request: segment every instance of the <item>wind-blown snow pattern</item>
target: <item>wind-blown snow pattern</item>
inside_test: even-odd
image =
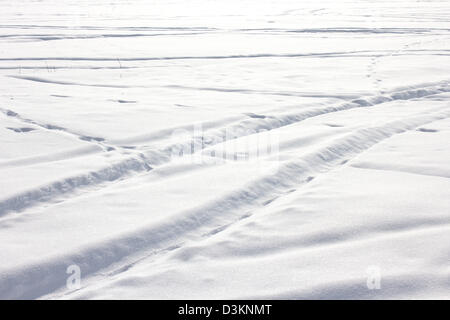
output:
[[[379,1],[369,0],[323,1],[215,1],[24,0],[0,2],[0,274],[0,299],[450,299],[450,1]]]

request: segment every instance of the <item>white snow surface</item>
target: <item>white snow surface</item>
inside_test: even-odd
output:
[[[0,9],[0,299],[450,299],[450,1],[397,0],[292,1],[242,0],[213,1],[201,0],[96,0],[3,0]],[[70,268],[75,265],[81,270],[80,287],[67,286]]]

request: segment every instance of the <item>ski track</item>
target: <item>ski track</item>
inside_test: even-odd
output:
[[[357,99],[339,105],[313,109],[279,116],[260,115],[240,122],[236,124],[205,135],[194,137],[182,143],[173,144],[158,150],[141,151],[137,156],[129,156],[125,159],[108,167],[82,175],[69,177],[61,181],[56,181],[34,190],[30,190],[7,199],[0,202],[0,218],[9,212],[19,211],[30,208],[34,205],[39,203],[60,200],[61,196],[89,187],[103,187],[108,182],[116,181],[123,178],[132,176],[138,173],[149,171],[156,166],[168,163],[173,155],[182,153],[189,154],[223,142],[263,131],[269,131],[299,122],[306,119],[329,113],[348,110],[353,108],[375,106],[380,104],[397,100],[405,100],[421,98],[446,92],[450,92],[448,81],[442,81],[441,83],[417,89],[393,92],[388,95],[381,95]],[[16,112],[1,108],[0,111],[6,115],[48,130],[55,130],[98,145],[108,152],[114,150],[119,147],[105,143],[103,138],[86,136],[71,131],[65,128],[48,124],[43,124],[21,116]]]
[[[399,50],[394,52],[386,50],[379,50],[375,51],[371,50],[342,51],[338,52],[321,52],[299,53],[274,54],[270,53],[245,54],[227,55],[197,56],[177,56],[155,57],[122,57],[118,58],[102,57],[58,57],[54,56],[44,57],[29,57],[7,58],[0,58],[0,61],[8,62],[33,61],[78,61],[101,62],[117,62],[118,59],[124,62],[160,61],[173,60],[211,60],[234,59],[276,58],[306,58],[310,57],[325,58],[331,58],[346,57],[350,58],[359,57],[379,57],[386,53],[393,56],[398,55],[402,55],[402,52],[414,53],[415,52],[420,53],[425,50],[413,50],[415,49],[406,50],[410,46],[406,46],[404,50]],[[435,49],[424,52],[447,52],[450,50],[442,49]],[[33,81],[33,76],[29,79],[25,78],[23,79]],[[10,75],[12,77],[20,78],[20,76]]]
[[[178,245],[173,242],[215,222],[225,226],[236,219],[236,215],[243,211],[249,212],[252,208],[262,206],[276,195],[282,195],[288,193],[293,188],[311,181],[311,178],[329,171],[368,149],[374,145],[393,136],[432,122],[450,117],[449,110],[387,123],[381,126],[360,129],[334,141],[326,146],[282,165],[275,173],[261,178],[219,200],[195,209],[182,212],[173,221],[142,228],[131,233],[84,249],[73,255],[69,254],[48,260],[36,266],[30,266],[5,272],[0,280],[0,296],[7,298],[37,298],[64,286],[66,279],[65,268],[69,265],[76,264],[82,269],[85,276],[91,275],[130,256],[148,250],[159,250]],[[128,268],[121,267],[121,271]]]

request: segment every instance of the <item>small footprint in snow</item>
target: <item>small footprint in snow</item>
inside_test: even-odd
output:
[[[250,117],[250,118],[254,118],[265,119],[266,117],[265,115],[261,115],[252,113],[243,113],[246,115]]]
[[[330,124],[326,123],[325,125],[331,127],[343,127],[343,125],[335,124]]]
[[[122,104],[133,103],[137,103],[137,101],[131,100],[119,100],[121,99],[117,100],[117,102]]]
[[[26,127],[20,128],[16,128],[8,127],[7,129],[11,130],[18,133],[24,133],[36,130],[37,129]]]
[[[420,128],[418,129],[417,130],[417,131],[424,132],[428,132],[432,133],[434,132],[438,132],[438,130],[434,129],[424,128]]]

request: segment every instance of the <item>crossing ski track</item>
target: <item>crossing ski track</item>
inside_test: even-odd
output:
[[[142,241],[142,250],[154,247],[159,247],[160,242],[165,243],[166,241],[171,244],[142,257],[137,260],[119,267],[102,276],[111,276],[128,270],[137,263],[154,255],[160,255],[183,247],[183,240],[171,243],[172,237],[184,239],[183,238],[200,227],[206,226],[219,217],[223,224],[201,235],[202,239],[216,234],[229,227],[234,223],[250,217],[258,207],[265,206],[280,197],[313,180],[317,175],[325,173],[337,166],[344,165],[352,158],[368,149],[375,144],[389,138],[394,135],[413,130],[419,126],[450,117],[450,110],[426,117],[418,117],[397,122],[389,123],[383,126],[358,130],[357,132],[332,142],[329,146],[284,165],[273,176],[267,176],[255,181],[244,189],[232,193],[229,197],[218,201],[195,212],[190,212],[175,223],[161,226],[161,230],[151,228],[145,229],[121,239],[116,239],[112,242],[104,245],[109,248],[129,242],[133,243],[132,254],[138,253],[136,243]],[[97,254],[105,249],[93,248],[93,252],[86,251],[86,256]],[[247,214],[239,216],[232,212],[244,208]],[[161,236],[153,237],[149,240],[145,239],[148,234]],[[226,217],[231,212],[232,217],[230,222]],[[442,221],[437,221],[436,225],[442,226]],[[445,225],[450,224],[450,219],[446,219]],[[170,234],[169,230],[176,230],[175,234]],[[76,262],[80,265],[85,265],[80,261]],[[121,259],[128,253],[123,253]]]
[[[252,209],[269,204],[275,199],[310,181],[318,175],[331,170],[336,166],[343,165],[350,159],[374,145],[394,135],[415,129],[429,123],[450,117],[450,110],[445,110],[422,116],[418,116],[404,119],[400,121],[390,122],[382,126],[361,129],[334,140],[323,148],[282,165],[275,174],[263,177],[253,182],[244,188],[199,209],[180,214],[173,223],[165,223],[156,227],[143,228],[132,233],[91,248],[85,248],[82,252],[42,264],[18,271],[8,276],[7,282],[2,284],[4,294],[15,291],[13,287],[18,287],[24,274],[42,281],[34,281],[35,288],[26,287],[26,294],[28,298],[36,298],[49,293],[38,289],[56,290],[65,280],[54,277],[52,270],[60,269],[62,265],[76,264],[82,267],[85,277],[117,263],[131,255],[140,255],[144,252],[150,250],[154,254],[155,248],[159,248],[156,253],[169,251],[182,245],[179,241],[200,229],[205,233],[204,228],[217,222],[218,217],[221,225],[213,227],[211,231],[206,231],[206,235],[213,235],[228,227],[232,223],[251,216]],[[95,173],[91,173],[92,177],[87,178],[88,184],[97,184],[93,177],[103,182],[117,179],[103,178],[103,172],[110,172],[116,170],[114,166]],[[141,166],[129,165],[127,160],[120,163],[125,166],[130,166],[130,170],[137,173],[150,170],[148,162],[143,161]],[[36,193],[30,192],[13,200],[17,203],[26,203],[23,199],[28,196],[44,200],[48,200],[49,194],[36,197]],[[428,91],[420,89],[412,94],[416,98],[419,91],[423,97],[447,91],[439,89]],[[54,187],[66,183],[83,187],[83,183],[77,183],[77,178],[71,178],[65,182],[54,182]],[[136,262],[120,267],[110,274],[116,274],[122,270],[126,270]],[[410,90],[409,93],[393,93],[399,98],[404,98],[412,95]],[[243,209],[248,213],[243,216],[236,216],[236,210],[241,213]],[[121,169],[127,179],[133,178]],[[60,188],[65,191],[74,191],[67,188]],[[12,298],[24,298],[20,294]],[[7,199],[5,206],[13,201]],[[13,274],[18,275],[15,282]],[[56,191],[57,195],[63,193]],[[98,187],[107,187],[102,185]]]
[[[57,181],[36,190],[31,190],[0,202],[0,217],[9,211],[16,211],[24,209],[37,202],[50,200],[86,187],[92,187],[110,181],[115,181],[125,177],[129,177],[135,174],[151,170],[156,165],[160,165],[169,161],[176,148],[183,150],[187,147],[193,145],[199,145],[196,151],[227,141],[226,138],[235,139],[244,136],[236,128],[245,127],[255,134],[263,130],[272,130],[299,122],[309,118],[329,113],[360,107],[376,106],[380,104],[397,100],[405,100],[421,98],[450,91],[449,81],[443,81],[442,84],[394,92],[390,94],[357,99],[339,105],[312,109],[312,110],[274,116],[266,115],[262,117],[249,116],[251,120],[244,120],[225,128],[220,128],[211,134],[194,137],[186,142],[179,143],[165,147],[161,150],[151,150],[139,153],[134,157],[129,157],[109,167],[93,172],[89,172],[80,176],[69,177],[62,181]],[[119,147],[105,143],[104,138],[85,136],[60,127],[49,124],[41,124],[29,119],[25,118],[10,110],[0,109],[6,116],[13,117],[27,124],[33,124],[48,130],[55,130],[98,145],[105,151],[115,150]],[[227,137],[226,132],[233,133]]]

